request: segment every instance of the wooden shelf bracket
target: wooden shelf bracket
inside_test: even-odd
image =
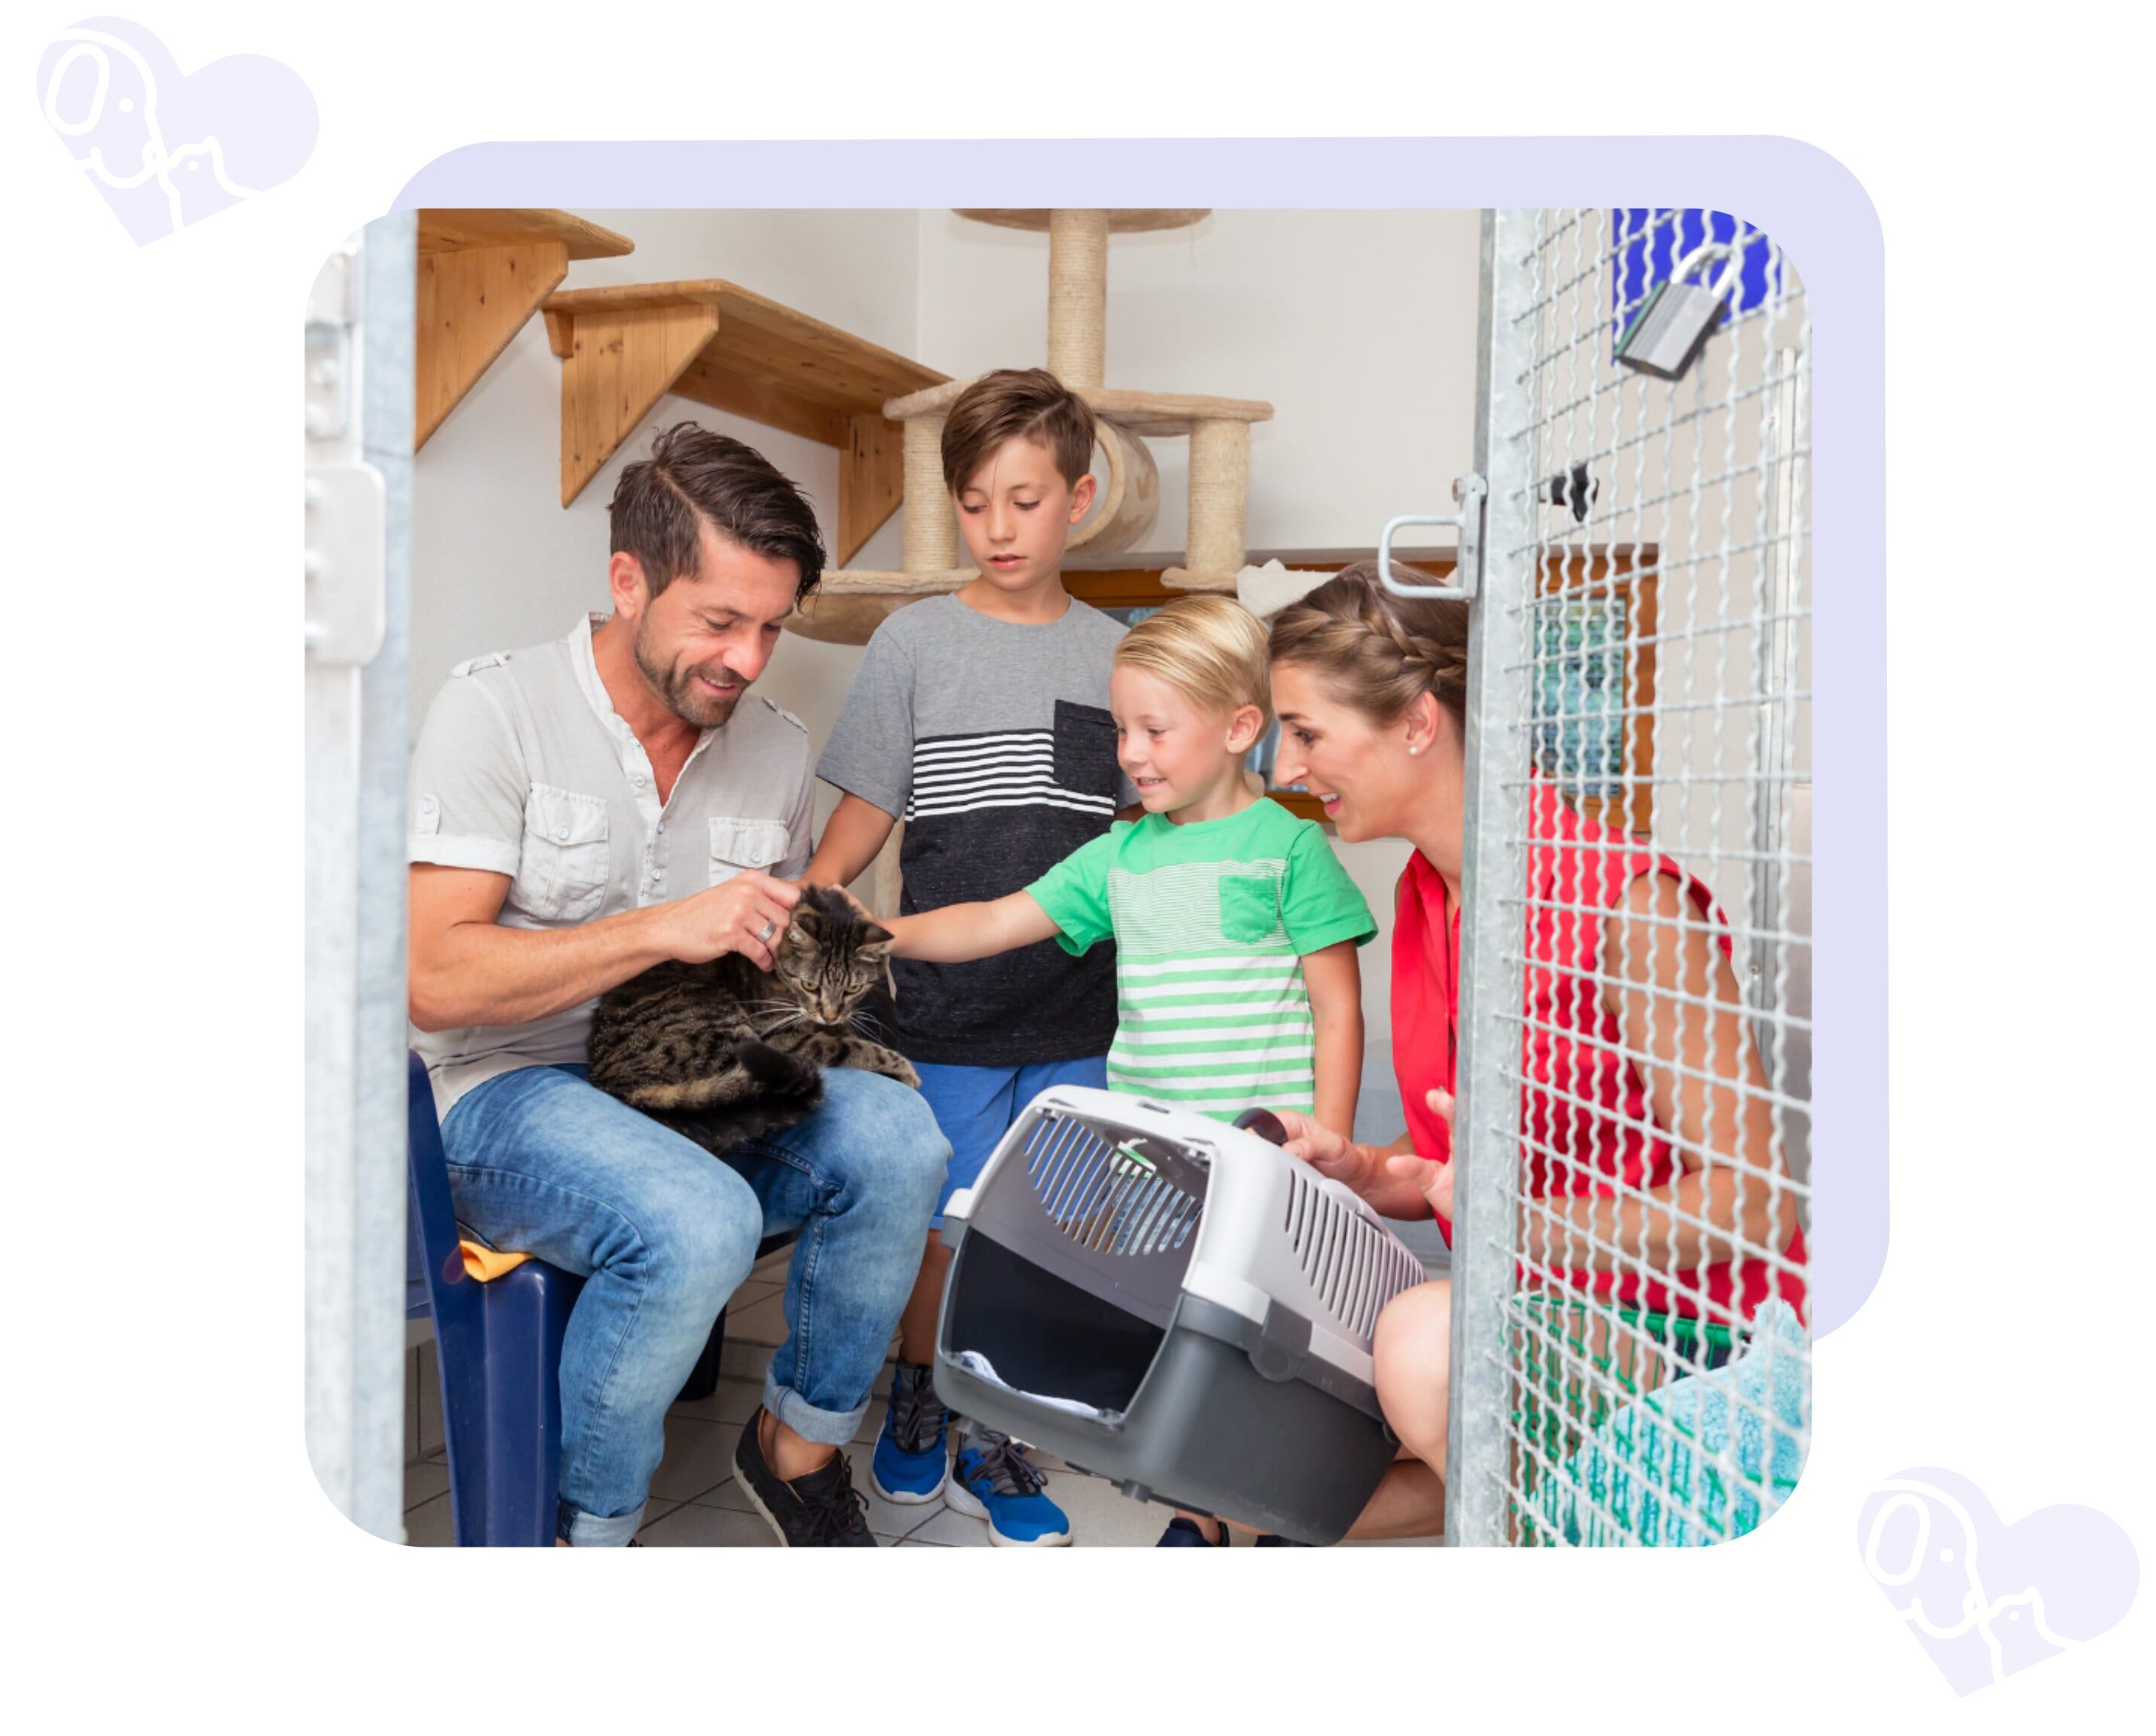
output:
[[[947,376],[725,280],[708,280],[571,291],[552,295],[543,303],[551,348],[562,362],[561,460],[562,504],[572,502],[668,392],[836,448],[840,459],[836,566],[843,566],[894,512],[903,496],[904,450],[901,432],[881,413],[884,400],[943,383]]]
[[[424,209],[418,213],[416,317],[414,451],[424,446],[548,295],[560,285],[572,260],[624,255],[634,249],[629,239],[562,211],[539,209],[466,210]]]

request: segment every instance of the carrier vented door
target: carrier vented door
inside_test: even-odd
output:
[[[1038,1106],[1016,1125],[974,1190],[973,1210],[951,1277],[938,1341],[946,1356],[977,1358],[1013,1389],[1120,1420],[1158,1351],[1175,1307],[1204,1208],[1211,1151],[1052,1103]]]

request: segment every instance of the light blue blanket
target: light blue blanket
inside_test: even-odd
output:
[[[1671,1547],[1705,1545],[1750,1532],[1780,1505],[1798,1479],[1809,1435],[1810,1372],[1806,1331],[1794,1309],[1777,1298],[1764,1303],[1753,1318],[1746,1352],[1720,1370],[1680,1378],[1614,1412],[1566,1461],[1561,1476],[1546,1478],[1530,1499],[1535,1523],[1574,1544],[1640,1543]]]

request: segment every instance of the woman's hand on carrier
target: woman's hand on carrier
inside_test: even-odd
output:
[[[1376,1167],[1375,1154],[1299,1111],[1283,1109],[1275,1112],[1289,1135],[1282,1149],[1358,1194],[1363,1191]]]
[[[1428,1201],[1433,1215],[1450,1223],[1453,1218],[1455,1168],[1450,1154],[1457,1151],[1452,1138],[1454,1098],[1447,1092],[1433,1089],[1425,1095],[1429,1109],[1443,1121],[1448,1132],[1448,1158],[1436,1162],[1412,1152],[1389,1155],[1385,1165],[1387,1173],[1396,1180],[1409,1184]]]

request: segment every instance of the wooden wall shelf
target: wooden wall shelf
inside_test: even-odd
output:
[[[424,446],[547,295],[559,286],[572,260],[626,255],[634,249],[630,239],[558,209],[422,209],[418,214],[414,450]]]
[[[1072,389],[1097,415],[1107,417],[1133,433],[1163,437],[1188,436],[1202,424],[1221,421],[1250,423],[1270,420],[1275,410],[1270,402],[1081,386]],[[970,383],[953,382],[901,398],[884,407],[895,419],[946,413]]]
[[[551,347],[562,362],[561,475],[562,503],[568,506],[667,392],[837,448],[840,455],[838,543],[832,565],[842,568],[899,506],[904,487],[901,431],[882,414],[884,402],[942,383],[948,377],[726,280],[705,280],[576,290],[553,295],[543,302]]]

